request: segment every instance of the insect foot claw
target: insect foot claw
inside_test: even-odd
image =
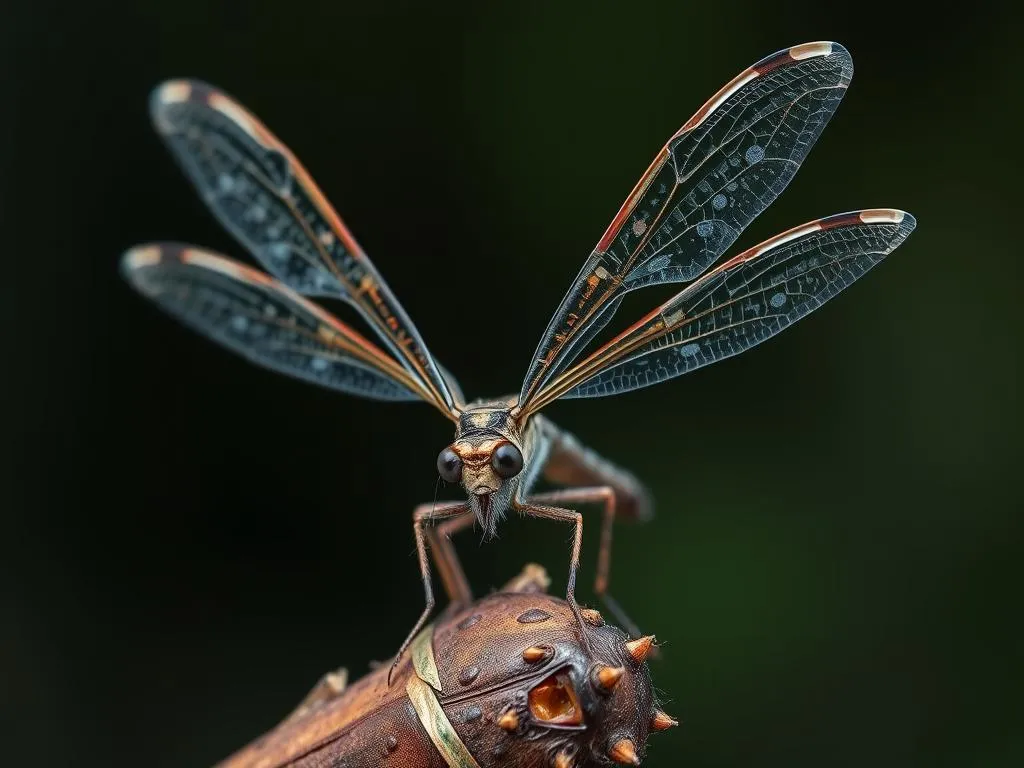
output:
[[[401,653],[395,659],[390,668],[388,673],[387,680],[387,686],[390,688],[392,682],[392,678],[401,658]]]
[[[591,651],[591,646],[589,634],[592,626],[585,618],[583,612],[577,604],[573,596],[569,594],[566,599],[576,623],[581,644],[586,650]]]

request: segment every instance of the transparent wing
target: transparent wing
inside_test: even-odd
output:
[[[141,245],[125,253],[121,270],[132,285],[159,306],[195,330],[261,366],[327,387],[367,398],[395,401],[430,400],[421,383],[391,357],[327,312],[269,276],[227,259],[190,246],[168,243]]]
[[[538,408],[558,397],[577,398],[617,394],[655,384],[739,353],[767,339],[822,305],[878,263],[905,240],[916,224],[913,216],[893,209],[874,209],[833,216],[803,225],[771,239],[723,263],[552,382],[537,397]]]
[[[447,384],[414,325],[357,242],[295,156],[248,111],[224,93],[198,81],[179,80],[166,82],[152,94],[151,109],[154,125],[212,212],[270,273],[299,293],[342,298],[357,309],[409,372],[421,380],[430,396],[451,413],[454,403]]]
[[[548,380],[565,368],[612,317],[624,293],[649,285],[693,281],[721,256],[745,228],[788,184],[839,104],[852,77],[852,61],[846,49],[836,43],[820,42],[793,47],[769,56],[741,73],[709,100],[666,144],[623,204],[556,311],[537,348],[520,393],[520,408],[536,410],[531,400]]]

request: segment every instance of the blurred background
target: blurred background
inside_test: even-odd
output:
[[[140,240],[184,239],[242,258],[241,249],[213,222],[148,125],[147,93],[165,77],[194,76],[218,84],[253,110],[300,156],[386,276],[434,351],[472,397],[515,392],[550,313],[633,184],[666,139],[726,80],[768,53],[808,40],[837,39],[852,51],[856,73],[843,105],[787,192],[745,232],[740,248],[810,219],[859,207],[900,206],[918,217],[918,230],[892,258],[803,323],[748,353],[670,383],[613,399],[557,403],[548,416],[648,482],[659,509],[652,525],[617,529],[611,591],[666,647],[652,674],[681,727],[652,739],[647,766],[1011,766],[1024,762],[1020,612],[1024,531],[1019,510],[1020,414],[1019,212],[1019,8],[978,2],[955,16],[911,4],[569,2],[537,4],[280,2],[68,3],[37,0],[7,8],[0,36],[0,202],[5,272],[3,619],[0,646],[6,764],[208,766],[275,724],[325,671],[346,664],[354,675],[393,653],[423,606],[409,518],[414,505],[435,497],[435,456],[452,432],[430,407],[365,403],[254,368],[178,326],[131,292],[116,273],[120,252]],[[483,549],[471,533],[456,541],[477,592],[499,585],[530,559],[545,564],[563,591],[569,532],[555,524],[513,520]],[[590,603],[598,524],[587,526],[581,599]],[[625,324],[660,298],[648,294],[618,314]]]

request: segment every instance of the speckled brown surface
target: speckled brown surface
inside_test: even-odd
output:
[[[531,588],[522,592],[499,592],[443,617],[434,627],[433,646],[441,688],[436,698],[452,726],[481,767],[510,766],[516,768],[611,765],[613,747],[626,738],[641,758],[657,711],[646,663],[630,654],[626,635],[616,627],[596,621],[580,629],[565,602]],[[387,664],[350,685],[333,698],[317,702],[221,763],[224,768],[273,768],[287,764],[322,768],[367,768],[371,766],[422,768],[446,768],[448,764],[429,738],[406,694],[406,684],[415,671],[408,657],[397,668],[390,688],[387,684]],[[563,725],[544,720],[552,714],[530,705],[530,692],[555,675],[568,690],[570,718]],[[604,667],[624,669],[621,675],[599,674]]]

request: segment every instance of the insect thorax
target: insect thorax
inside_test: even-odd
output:
[[[503,439],[513,443],[518,447],[522,444],[522,436],[518,425],[511,415],[511,405],[507,397],[486,401],[478,401],[467,406],[460,415],[456,431],[456,440],[464,440],[472,442],[481,442],[486,440]]]

